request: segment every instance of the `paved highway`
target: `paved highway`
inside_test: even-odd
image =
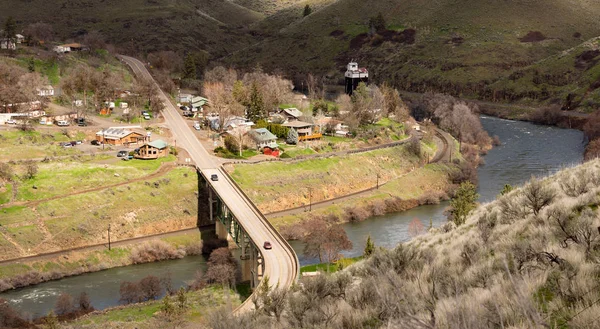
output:
[[[264,275],[269,277],[269,281],[272,286],[288,287],[297,279],[299,268],[297,256],[291,247],[272,226],[245,195],[213,159],[199,141],[190,127],[178,112],[178,111],[157,84],[158,91],[166,109],[162,111],[167,125],[171,130],[179,146],[186,149],[197,166],[206,178],[217,173],[219,181],[209,181],[215,191],[226,204],[255,244],[263,256],[265,267]],[[119,55],[118,57],[131,68],[137,77],[154,81],[144,64],[135,58]],[[242,312],[252,309],[251,296],[235,312]],[[270,241],[272,245],[272,250],[263,250],[263,241]]]

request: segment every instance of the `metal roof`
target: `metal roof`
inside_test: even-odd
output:
[[[265,128],[257,128],[259,129],[254,129],[249,132],[250,136],[256,141],[262,142],[266,141],[275,140],[278,138],[270,132],[270,131]]]

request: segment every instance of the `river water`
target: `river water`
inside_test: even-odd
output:
[[[564,167],[582,163],[584,147],[582,132],[483,116],[481,122],[491,136],[497,135],[503,143],[490,151],[484,158],[485,164],[478,169],[480,202],[492,201],[505,184],[517,185],[525,182],[533,175],[548,175]],[[14,307],[34,316],[44,315],[53,309],[57,296],[64,292],[76,296],[83,291],[88,292],[93,306],[97,309],[118,305],[120,282],[138,280],[149,274],[161,277],[170,272],[174,288],[178,288],[193,278],[196,271],[205,268],[205,260],[200,255],[183,259],[123,267],[57,280],[0,294],[0,298],[7,299]],[[355,223],[347,223],[343,226],[353,244],[353,249],[343,253],[347,258],[361,255],[368,235],[370,235],[377,246],[391,248],[409,239],[408,225],[414,218],[418,218],[427,226],[430,220],[435,227],[447,221],[443,211],[448,204],[444,202],[438,205],[421,206],[404,212],[382,216]],[[316,263],[319,259],[311,259],[302,254],[302,243],[292,240],[292,245],[297,252],[301,265]]]
[[[532,175],[539,176],[551,174],[565,167],[581,163],[583,159],[584,140],[582,131],[539,125],[526,122],[506,120],[492,117],[482,116],[481,123],[490,136],[499,136],[502,145],[493,148],[484,158],[485,164],[478,168],[480,202],[488,202],[494,200],[505,184],[518,185],[527,181]],[[392,248],[402,242],[409,240],[408,225],[416,217],[426,226],[431,222],[434,227],[441,225],[447,221],[444,211],[449,202],[443,202],[438,205],[421,206],[404,212],[385,215],[360,222],[342,224],[353,244],[353,250],[342,252],[348,258],[362,255],[367,237],[370,235],[376,246]],[[318,263],[318,259],[309,258],[301,254],[303,246],[299,241],[291,242],[298,254],[301,265]]]

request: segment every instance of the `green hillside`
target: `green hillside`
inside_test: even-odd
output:
[[[600,12],[600,4],[592,1],[538,0],[497,1],[449,0],[428,1],[414,0],[377,0],[373,1],[339,0],[305,18],[295,20],[276,35],[247,51],[236,53],[225,59],[229,63],[242,66],[254,66],[256,62],[269,69],[282,69],[290,75],[312,71],[327,75],[333,83],[339,82],[346,63],[352,58],[370,69],[372,79],[378,82],[390,81],[402,89],[418,92],[434,89],[441,92],[493,100],[514,100],[512,93],[502,93],[502,85],[493,83],[513,73],[600,34],[600,26],[597,22]],[[368,18],[376,16],[380,11],[385,19],[387,30],[378,32],[379,36],[369,36]],[[268,19],[260,23],[264,26]]]
[[[42,22],[51,24],[60,39],[73,38],[95,30],[100,32],[117,47],[142,52],[169,49],[173,50],[196,49],[205,50],[212,54],[221,55],[252,42],[253,37],[246,32],[244,27],[263,18],[261,14],[224,0],[110,0],[100,1],[75,0],[61,1],[51,4],[43,0],[8,0],[3,3],[0,18],[3,23],[9,15],[17,20],[19,30],[31,23]]]

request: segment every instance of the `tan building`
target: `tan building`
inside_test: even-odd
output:
[[[102,143],[110,145],[127,145],[127,144],[143,142],[147,139],[146,135],[140,132],[133,131],[123,128],[116,128],[112,127],[110,128],[104,129],[96,133],[96,140]]]
[[[155,159],[169,155],[169,149],[167,143],[162,140],[157,140],[152,142],[145,144],[139,148],[139,151],[134,157],[138,159]]]
[[[322,135],[319,130],[318,127],[314,127],[314,124],[300,121],[291,121],[282,125],[284,126],[297,131],[299,137],[299,141],[302,141],[319,139],[323,136]]]

